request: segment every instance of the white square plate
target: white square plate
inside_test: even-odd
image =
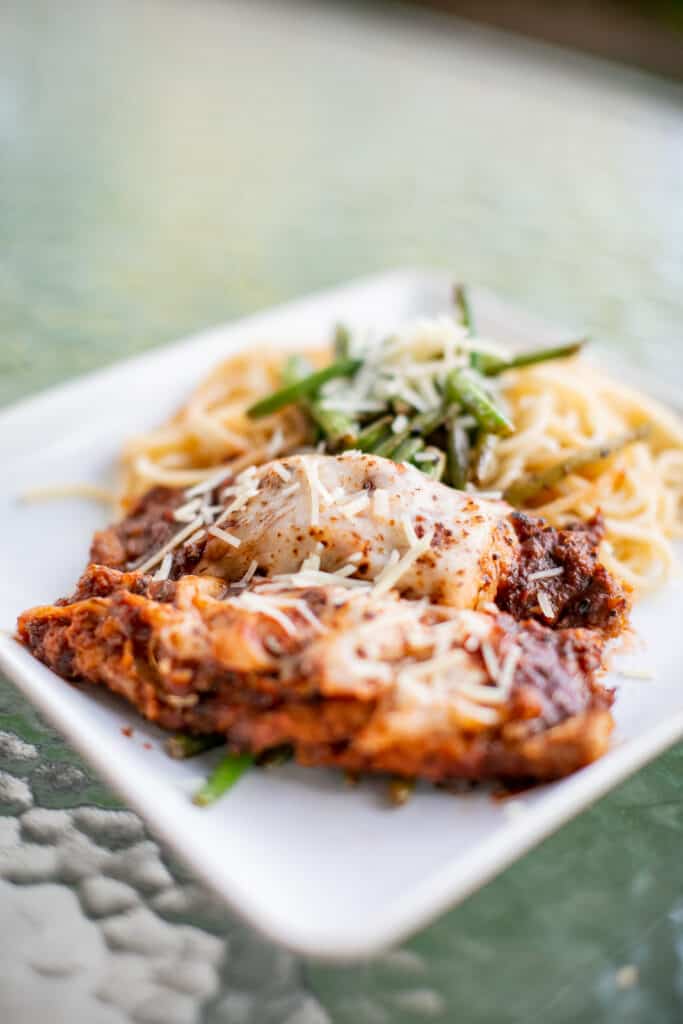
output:
[[[163,735],[122,703],[97,690],[79,690],[61,681],[10,638],[18,611],[69,593],[85,564],[90,536],[106,517],[102,508],[74,499],[27,505],[16,499],[23,490],[39,485],[80,481],[107,482],[124,437],[161,421],[179,404],[193,384],[223,355],[250,344],[301,345],[324,341],[337,321],[388,329],[401,320],[448,310],[451,274],[401,270],[355,283],[206,333],[80,379],[0,413],[0,459],[2,463],[0,625],[10,632],[0,636],[0,666],[167,842],[179,852],[215,890],[262,932],[299,952],[337,959],[365,956],[396,941],[463,898],[560,825],[683,735],[683,696],[681,690],[683,590],[678,582],[636,608],[634,619],[656,681],[622,680],[615,710],[617,727],[612,750],[602,760],[568,779],[524,795],[521,814],[513,816],[483,793],[459,797],[425,786],[401,810],[387,807],[380,783],[366,782],[352,791],[337,773],[286,766],[269,772],[251,771],[219,804],[202,811],[188,797],[217,754],[182,763],[169,759],[162,750]],[[480,332],[514,342],[548,339],[561,333],[483,293],[474,293]],[[132,726],[132,738],[121,732]]]

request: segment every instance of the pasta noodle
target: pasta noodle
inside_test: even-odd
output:
[[[167,424],[128,441],[122,456],[124,510],[136,498],[154,486],[189,487],[209,477],[223,466],[236,474],[249,465],[257,465],[302,445],[307,440],[308,430],[306,419],[296,407],[290,407],[272,416],[254,422],[245,415],[245,410],[254,399],[279,385],[283,357],[266,351],[240,353],[224,361],[201,383],[189,400]]]
[[[561,527],[578,518],[588,518],[600,509],[605,518],[607,531],[601,554],[604,564],[640,594],[658,585],[676,568],[672,540],[683,535],[683,423],[665,407],[633,390],[612,381],[582,357],[559,364],[545,363],[509,374],[503,382],[503,392],[517,429],[510,437],[498,440],[485,485],[503,490],[522,474],[541,471],[582,447],[601,442],[648,423],[651,431],[647,439],[626,447],[607,460],[563,479],[534,511]]]

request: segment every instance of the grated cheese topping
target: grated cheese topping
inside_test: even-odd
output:
[[[301,461],[308,484],[310,503],[310,525],[314,526],[319,525],[320,511],[320,487],[317,472],[317,465],[313,460],[305,459]]]
[[[236,582],[231,584],[231,587],[236,588],[240,588],[248,586],[255,573],[258,568],[258,562],[254,558],[251,562],[248,568],[242,577]]]
[[[656,673],[650,669],[642,668],[621,668],[617,670],[617,674],[622,677],[631,679],[648,681],[656,679]]]
[[[189,546],[195,543],[204,537],[206,531],[205,527],[203,523],[203,516],[202,518],[202,526],[186,540],[184,541],[183,546]]]
[[[224,530],[217,526],[213,525],[208,528],[209,534],[221,540],[232,547],[237,548],[241,546],[241,540],[236,536]]]
[[[300,489],[300,483],[297,481],[288,486],[284,488],[279,492],[279,496],[282,498],[288,497],[293,494]]]
[[[351,576],[355,573],[357,566],[353,564],[346,564],[339,569],[334,571],[335,576],[347,577]]]
[[[410,517],[404,513],[401,517],[401,523],[407,542],[411,547],[418,543],[418,538],[416,534]]]
[[[360,589],[371,590],[371,582],[352,577],[323,571],[318,569],[301,569],[297,572],[273,575],[263,582],[258,584],[260,590],[274,591],[278,589],[303,588],[317,586],[335,586],[353,589]]]
[[[366,491],[362,491],[350,497],[347,501],[339,503],[336,507],[339,512],[346,517],[353,517],[368,507],[370,503],[370,499]]]
[[[164,556],[158,569],[153,578],[155,582],[164,581],[168,579],[173,562],[173,556],[172,552],[167,552]]]
[[[294,624],[283,611],[266,598],[252,592],[246,592],[238,597],[225,599],[224,603],[233,607],[241,608],[260,613],[278,623],[289,636],[297,636],[297,630]]]
[[[136,569],[141,572],[146,572],[162,561],[163,557],[185,541],[197,532],[197,528],[201,526],[203,531],[203,517],[197,517],[189,523],[147,559],[137,566]]]
[[[554,619],[555,611],[549,596],[545,590],[539,589],[537,592],[537,599],[540,610],[546,619]]]
[[[439,457],[438,452],[431,450],[417,451],[413,456],[414,463],[423,463],[436,461]]]
[[[202,503],[200,497],[196,497],[182,505],[174,510],[173,517],[175,521],[183,523],[190,523],[197,515]]]
[[[221,467],[221,469],[188,489],[184,493],[186,498],[191,499],[197,496],[203,495],[213,490],[217,487],[225,480],[231,476],[232,470],[228,467]]]
[[[564,567],[558,567],[554,568],[551,568],[540,570],[530,574],[528,577],[528,582],[554,578],[563,575],[564,571]]]
[[[376,579],[373,590],[375,596],[378,597],[392,589],[401,578],[412,566],[429,548],[431,544],[433,533],[426,533],[423,537],[415,542],[402,557],[393,559],[393,555],[399,555],[394,551],[390,560]]]

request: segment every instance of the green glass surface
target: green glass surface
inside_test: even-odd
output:
[[[367,272],[403,265],[450,266],[461,278],[489,286],[522,305],[588,332],[683,389],[683,89],[680,85],[395,5],[328,2],[128,0],[4,0],[0,7],[0,403],[199,329]],[[683,1019],[683,748],[679,745],[396,952],[364,965],[337,968],[283,956],[215,905],[176,916],[226,940],[219,987],[165,1011],[132,1008],[116,1020],[245,1024],[411,1024],[421,1022],[675,1022]],[[29,783],[36,804],[50,809],[121,805],[9,685],[0,681],[0,771]],[[10,819],[22,792],[0,787],[0,808]],[[179,866],[170,864],[173,875],[190,884]]]

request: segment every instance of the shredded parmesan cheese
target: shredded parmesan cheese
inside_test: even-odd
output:
[[[286,574],[277,574],[258,584],[260,590],[274,591],[278,589],[302,588],[314,586],[334,586],[369,590],[371,585],[368,581],[312,569],[301,570],[299,572]]]
[[[295,482],[290,485],[282,489],[279,493],[280,498],[288,497],[293,494],[301,488],[299,482]]]
[[[346,564],[339,569],[334,571],[334,575],[344,577],[352,576],[356,570],[356,566],[352,564]]]
[[[141,564],[137,566],[137,570],[144,573],[161,561],[166,553],[171,551],[191,537],[197,532],[197,527],[202,526],[202,517],[198,518],[189,523],[145,561]]]
[[[227,544],[235,548],[241,547],[241,539],[215,525],[211,525],[208,529],[209,534],[223,541]]]
[[[367,508],[370,503],[370,499],[367,493],[364,491],[356,495],[351,496],[351,498],[345,502],[341,503],[336,506],[337,510],[346,517],[352,517]]]
[[[553,578],[560,576],[564,573],[564,567],[557,567],[555,568],[550,568],[531,573],[528,577],[529,582]]]
[[[289,636],[296,636],[297,632],[296,628],[287,615],[266,598],[251,592],[246,592],[238,597],[225,599],[225,604],[238,608],[243,607],[250,611],[257,612],[278,623]]]
[[[244,587],[248,586],[258,567],[258,563],[257,560],[252,560],[244,575],[237,581],[230,586],[235,587]]]
[[[414,543],[402,557],[395,560],[390,560],[376,579],[373,591],[374,595],[378,597],[392,589],[401,578],[412,566],[430,547],[433,535],[430,533],[425,535]],[[398,552],[392,552],[392,556],[396,554]]]
[[[547,592],[541,589],[537,593],[537,599],[540,610],[546,619],[554,619],[555,611],[549,596]]]
[[[184,542],[183,546],[189,546],[195,543],[199,540],[203,538],[206,532],[203,524],[199,529],[186,540]]]
[[[225,489],[222,497],[235,496],[215,521],[214,525],[219,526],[229,518],[231,514],[244,508],[251,498],[258,494],[259,489],[256,477],[256,467],[249,467],[236,478],[235,485]]]
[[[647,669],[631,668],[623,668],[617,670],[617,674],[622,677],[632,679],[649,681],[656,679],[656,674],[652,671]]]
[[[471,487],[468,484],[467,488],[468,492],[474,493],[478,498],[486,500],[500,500],[504,493],[500,490],[479,491],[476,487]]]
[[[197,496],[205,494],[213,490],[217,487],[227,478],[231,476],[232,470],[227,467],[222,467],[218,472],[201,481],[188,489],[184,492],[187,499],[191,499]]]
[[[412,547],[418,542],[418,538],[416,534],[412,523],[408,515],[404,513],[401,517],[401,524],[408,544]]]
[[[157,572],[155,573],[153,578],[155,582],[160,582],[168,579],[173,562],[173,555],[171,552],[167,552],[164,556]]]
[[[304,459],[302,464],[309,488],[310,508],[310,525],[314,526],[319,525],[320,511],[320,495],[319,482],[317,474],[317,466],[312,460]]]

